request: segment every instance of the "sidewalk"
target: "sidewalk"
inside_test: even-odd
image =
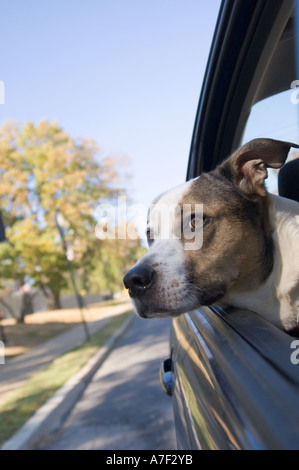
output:
[[[80,325],[48,341],[26,353],[23,354],[14,359],[7,361],[4,365],[0,365],[0,403],[6,400],[13,391],[24,383],[34,374],[44,368],[55,359],[81,343],[86,339],[84,328]],[[91,335],[95,333],[107,323],[111,317],[133,309],[130,300],[118,305],[106,307],[101,307],[99,313],[99,317],[87,323],[88,330]]]

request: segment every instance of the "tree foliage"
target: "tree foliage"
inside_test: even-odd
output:
[[[74,140],[56,123],[43,121],[36,125],[27,122],[23,127],[7,122],[0,130],[0,205],[5,225],[8,242],[0,244],[0,278],[4,286],[8,280],[18,281],[20,285],[26,280],[40,288],[49,299],[53,306],[59,306],[60,292],[68,287],[67,263],[58,234],[54,215],[58,210],[62,215],[66,225],[65,236],[66,243],[73,251],[73,264],[84,288],[95,291],[101,290],[114,291],[121,288],[121,280],[125,264],[134,262],[141,249],[139,240],[97,240],[94,233],[95,222],[94,213],[96,205],[103,201],[113,202],[118,194],[124,194],[119,160],[111,157],[99,158],[99,151],[94,141],[85,139]]]

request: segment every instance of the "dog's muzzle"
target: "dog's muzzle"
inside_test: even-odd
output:
[[[135,297],[139,298],[143,296],[148,289],[153,285],[155,272],[150,267],[142,265],[136,265],[124,276],[123,281],[125,286],[128,290],[131,297]]]

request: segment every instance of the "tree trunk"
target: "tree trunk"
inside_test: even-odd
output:
[[[56,292],[54,294],[52,291],[49,297],[48,295],[47,302],[49,310],[54,310],[63,308],[61,306],[60,297],[60,293]]]
[[[32,302],[37,293],[32,294],[28,292],[24,292],[23,296],[22,301],[21,311],[17,321],[19,323],[25,323],[25,316],[34,312],[33,302]]]
[[[40,285],[40,287],[46,299],[48,309],[51,310],[61,309],[60,294],[60,292],[55,292],[51,291],[43,285]]]

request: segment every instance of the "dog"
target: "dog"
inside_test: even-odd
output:
[[[153,203],[149,212],[147,233],[149,250],[123,278],[138,315],[144,318],[173,317],[205,305],[231,306],[254,311],[281,329],[288,331],[296,328],[299,315],[299,204],[295,201],[271,194],[266,190],[267,167],[278,169],[283,166],[291,147],[299,148],[297,144],[264,138],[253,140],[242,146],[215,169],[162,194]],[[167,236],[161,236],[164,217],[168,218]],[[190,240],[190,233],[198,237],[197,247],[195,241]],[[196,206],[202,207],[201,217],[196,214]],[[189,206],[189,213],[184,214],[183,208]]]

